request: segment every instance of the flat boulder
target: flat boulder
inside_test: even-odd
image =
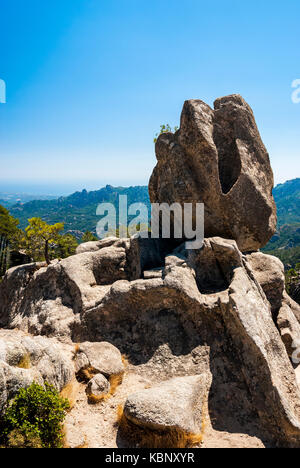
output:
[[[175,378],[159,384],[151,388],[143,390],[129,396],[125,404],[124,410],[124,414],[127,419],[138,426],[154,430],[179,430],[184,432],[197,434],[201,432],[202,426],[202,412],[204,396],[207,391],[207,380],[206,375],[199,375]]]

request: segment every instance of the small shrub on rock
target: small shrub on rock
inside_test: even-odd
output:
[[[69,405],[69,401],[61,397],[54,387],[46,383],[45,388],[35,383],[26,389],[21,389],[13,400],[11,400],[0,423],[0,444],[7,447],[38,448],[61,448],[63,445],[63,424]]]

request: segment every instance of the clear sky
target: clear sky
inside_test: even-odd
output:
[[[291,97],[293,80],[300,78],[300,0],[273,1],[265,0],[219,0],[213,1],[191,0],[7,0],[0,3],[0,79],[5,80],[7,88],[7,103],[0,106],[0,192],[13,187],[33,191],[59,192],[64,193],[83,188],[92,189],[99,188],[107,183],[114,185],[147,184],[155,161],[153,138],[161,123],[178,125],[183,101],[190,98],[199,98],[212,105],[216,97],[239,92],[252,106],[264,141],[269,151],[277,183],[300,176],[300,104],[293,104]]]

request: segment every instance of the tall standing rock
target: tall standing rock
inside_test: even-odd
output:
[[[272,194],[273,184],[273,176],[268,154],[259,133],[252,110],[240,95],[232,95],[215,100],[214,110],[200,100],[190,100],[185,102],[182,113],[180,130],[174,134],[168,133],[160,135],[156,144],[156,154],[158,163],[154,170],[149,183],[150,198],[152,203],[205,203],[205,237],[216,236],[236,240],[241,251],[254,251],[264,246],[276,231],[276,208]]]

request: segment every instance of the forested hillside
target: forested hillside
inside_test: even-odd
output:
[[[119,195],[127,195],[128,199],[128,204],[137,203],[144,203],[150,208],[150,203],[148,193],[148,188],[145,186],[139,186],[126,188],[120,187],[113,187],[108,185],[97,191],[88,192],[84,190],[81,192],[77,192],[67,197],[61,197],[56,200],[38,200],[32,201],[23,205],[19,204],[10,209],[11,214],[15,217],[19,219],[22,230],[27,226],[29,218],[36,217],[40,217],[49,224],[54,224],[58,222],[64,222],[65,231],[76,231],[83,233],[87,231],[95,232],[97,223],[100,217],[96,215],[96,211],[98,204],[105,202],[113,203],[118,212],[118,207]]]
[[[263,250],[279,257],[285,265],[294,267],[300,260],[300,178],[298,178],[276,186],[273,192],[277,207],[278,221],[278,228],[277,232],[266,247]]]

